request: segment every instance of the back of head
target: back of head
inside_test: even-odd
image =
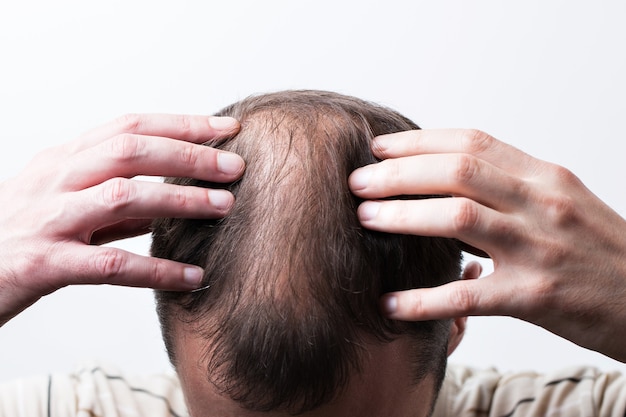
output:
[[[361,228],[355,212],[360,200],[350,193],[347,178],[354,169],[377,161],[371,153],[371,139],[377,135],[418,128],[414,123],[392,110],[364,101],[334,93],[317,91],[287,91],[249,97],[218,112],[241,120],[242,129],[236,137],[206,143],[239,154],[246,160],[246,172],[239,182],[227,186],[237,198],[231,213],[222,220],[159,219],[154,223],[152,255],[204,266],[206,290],[188,293],[157,292],[158,311],[168,352],[176,366],[176,341],[170,329],[178,323],[185,323],[206,340],[207,377],[219,391],[251,410],[285,410],[295,413],[313,409],[333,399],[354,373],[358,372],[367,342],[385,343],[404,334],[415,340],[415,357],[409,361],[416,381],[436,371],[440,380],[446,363],[447,322],[398,323],[381,317],[378,307],[379,296],[387,291],[438,285],[459,278],[460,252],[454,240],[380,233]],[[188,179],[168,179],[176,183],[209,187],[225,186]]]

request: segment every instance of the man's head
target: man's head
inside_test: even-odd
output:
[[[231,213],[222,220],[160,219],[154,223],[152,255],[205,267],[204,285],[206,289],[192,293],[157,292],[157,308],[168,353],[186,388],[186,374],[202,368],[203,383],[214,393],[252,411],[283,411],[296,414],[337,402],[382,361],[372,352],[393,353],[407,377],[398,374],[396,380],[409,390],[427,379],[431,385],[431,402],[444,374],[450,322],[401,323],[382,318],[377,301],[384,292],[411,288],[436,286],[459,278],[461,254],[454,240],[380,233],[361,228],[355,212],[360,200],[349,192],[347,178],[354,169],[375,162],[370,147],[373,136],[418,128],[414,123],[394,111],[351,97],[321,91],[287,91],[250,97],[223,109],[218,115],[235,117],[241,121],[241,132],[233,138],[210,141],[207,145],[239,153],[246,161],[246,172],[241,180],[228,186],[237,199]],[[180,184],[214,187],[221,185],[188,179],[168,179]]]

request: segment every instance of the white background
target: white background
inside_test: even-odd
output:
[[[249,94],[291,88],[317,88],[337,91],[392,106],[426,128],[448,127],[479,128],[542,159],[565,165],[579,175],[587,186],[621,214],[626,215],[624,122],[626,118],[626,3],[619,1],[342,1],[106,1],[1,1],[0,7],[0,179],[16,174],[38,150],[75,138],[84,131],[127,112],[210,113]],[[84,359],[101,359],[134,374],[169,370],[160,337],[150,290],[87,286],[64,289],[45,298],[0,329],[0,381],[33,374],[70,371]],[[494,366],[504,371],[523,369],[548,370],[572,364],[594,365],[607,370],[625,370],[623,365],[580,348],[534,326],[504,318],[470,318],[466,340],[450,360],[481,367]],[[147,254],[149,239],[139,238],[117,244],[138,253]],[[487,273],[492,266],[483,260]]]

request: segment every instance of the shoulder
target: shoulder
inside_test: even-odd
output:
[[[100,362],[88,362],[81,365],[72,373],[36,376],[0,384],[0,417],[21,415],[25,417],[44,417],[90,415],[96,415],[104,417],[119,415],[119,410],[125,410],[137,415],[148,415],[158,417],[186,417],[187,413],[179,382],[173,371],[168,371],[146,375],[127,375],[112,365]]]
[[[495,369],[477,369],[466,366],[453,364],[448,367],[445,381],[439,396],[434,417],[466,415],[504,416],[509,415],[519,417],[525,416],[552,415],[558,410],[568,416],[603,416],[624,415],[626,408],[626,378],[618,372],[604,373],[593,367],[568,367],[553,372],[541,373],[532,371],[500,372]]]

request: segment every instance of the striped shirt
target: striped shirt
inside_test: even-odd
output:
[[[618,373],[603,373],[594,368],[584,367],[573,367],[545,374],[530,372],[500,373],[493,369],[479,370],[457,365],[450,365],[433,417],[528,417],[532,416],[569,417],[626,417],[626,379]],[[188,417],[179,382],[174,373],[137,376],[124,375],[113,367],[97,363],[92,363],[81,367],[76,372],[23,379],[0,385],[0,417]]]

